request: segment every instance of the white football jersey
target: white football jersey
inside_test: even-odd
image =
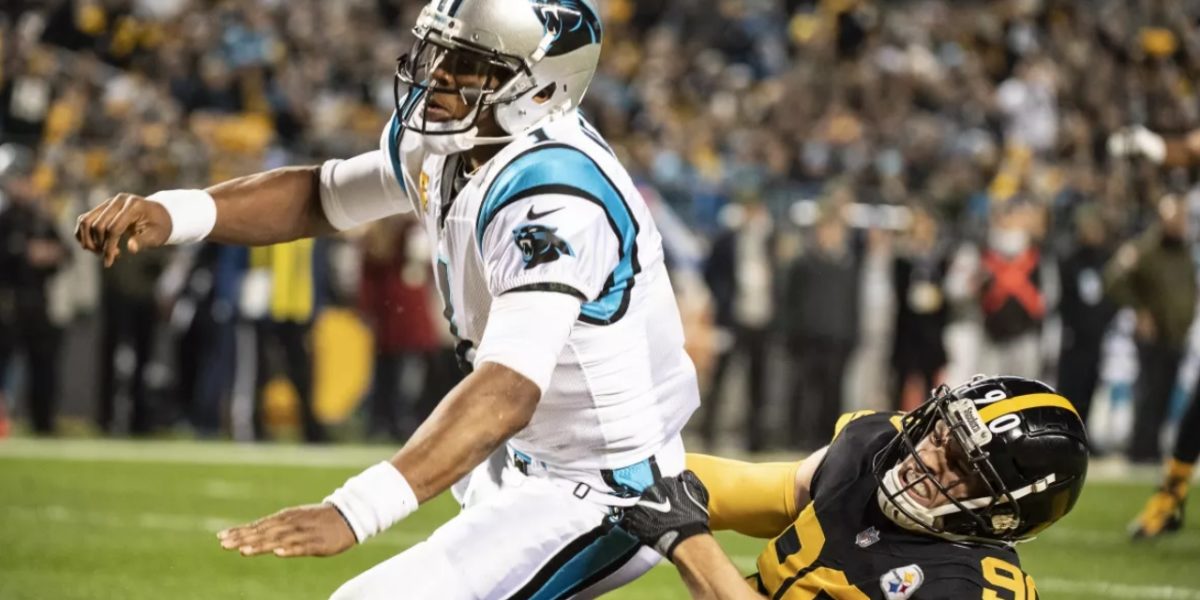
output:
[[[453,335],[476,346],[483,337],[493,297],[520,290],[550,290],[575,295],[585,303],[530,424],[509,442],[514,449],[548,465],[569,471],[616,469],[645,459],[678,434],[699,403],[695,368],[685,352],[682,325],[664,263],[660,235],[630,177],[597,132],[575,111],[509,144],[468,179],[462,174],[459,156],[426,155],[415,135],[400,136],[395,116],[380,140],[382,154],[423,222],[434,247],[434,267]],[[456,176],[461,190],[451,198]]]

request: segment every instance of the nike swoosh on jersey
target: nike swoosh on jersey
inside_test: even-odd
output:
[[[536,220],[558,211],[564,207],[555,208],[544,212],[536,212],[535,207],[531,206],[526,216],[527,220]]]

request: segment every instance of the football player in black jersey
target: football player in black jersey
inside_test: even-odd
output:
[[[777,600],[1036,599],[1034,580],[1022,571],[1014,543],[1031,539],[1070,511],[1082,491],[1088,463],[1085,428],[1070,402],[1040,382],[1017,377],[979,377],[957,388],[940,387],[931,399],[910,414],[862,411],[842,416],[830,445],[799,463],[753,464],[699,455],[688,455],[689,473],[662,481],[646,491],[638,505],[626,510],[621,525],[674,562],[695,598],[771,598]],[[758,573],[743,579],[708,532],[709,527],[771,538],[757,560]]]

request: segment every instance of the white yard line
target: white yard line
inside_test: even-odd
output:
[[[97,527],[153,529],[180,532],[215,532],[238,523],[237,521],[223,517],[203,515],[152,513],[140,513],[135,516],[127,516],[101,511],[78,510],[58,505],[45,505],[36,507],[14,506],[0,508],[0,518],[11,518],[23,520],[31,520]]]
[[[36,507],[22,506],[12,506],[0,507],[0,523],[7,519],[31,520],[97,527],[127,529],[143,529],[212,535],[221,530],[245,522],[222,516],[186,514],[150,513],[142,512],[135,515],[124,515],[102,511],[73,509],[60,505],[45,505]],[[405,548],[424,540],[428,536],[420,533],[399,530],[388,532],[368,542],[398,548]],[[212,544],[217,545],[214,536]]]
[[[1123,529],[1086,529],[1061,526],[1056,526],[1038,537],[1034,544],[1059,546],[1090,547],[1112,546],[1125,550],[1130,550],[1136,548],[1131,543],[1127,532]],[[1200,538],[1183,534],[1162,539],[1161,543],[1170,547],[1172,551],[1183,552],[1195,552],[1200,551]]]
[[[299,466],[334,468],[362,468],[394,454],[395,447],[388,445],[357,445],[306,446],[291,444],[257,444],[226,442],[206,442],[181,440],[147,441],[92,439],[49,439],[16,438],[0,440],[0,468],[5,459],[47,459],[51,460],[224,465]],[[1089,470],[1089,481],[1136,486],[1143,486],[1158,482],[1161,470],[1154,466],[1133,466],[1119,460],[1103,459],[1093,461]],[[771,454],[760,456],[759,460],[777,460],[799,459],[798,455]],[[755,458],[746,456],[732,458]]]
[[[207,498],[222,500],[238,500],[251,498],[255,497],[254,488],[246,483],[217,478],[203,480],[201,487],[200,493]]]
[[[88,462],[123,462],[189,464],[333,467],[363,467],[391,456],[395,452],[395,447],[354,445],[338,446],[304,446],[289,444],[249,444],[225,442],[104,440],[97,439],[75,440],[9,439],[0,441],[0,465],[6,459],[43,459]]]

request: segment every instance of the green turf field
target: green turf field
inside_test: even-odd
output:
[[[0,600],[173,599],[247,598],[255,600],[325,598],[343,581],[416,541],[456,511],[451,501],[435,501],[389,532],[341,556],[328,559],[245,558],[220,550],[213,533],[226,526],[266,514],[287,505],[317,500],[363,466],[390,454],[386,447],[307,448],[173,442],[36,441],[17,439],[0,442]],[[1200,518],[1173,539],[1133,546],[1124,539],[1124,526],[1150,489],[1147,473],[1131,477],[1097,474],[1074,513],[1040,539],[1021,548],[1025,567],[1036,579],[1042,597],[1056,599],[1200,599]],[[630,587],[607,597],[630,599],[686,598],[673,568],[659,567]],[[743,571],[750,571],[762,542],[729,535],[723,543]]]

